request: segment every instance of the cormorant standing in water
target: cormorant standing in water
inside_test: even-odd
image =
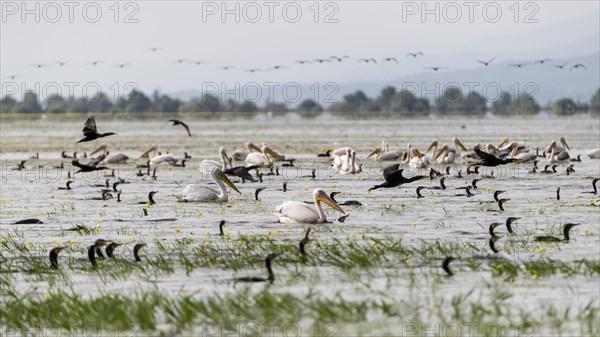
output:
[[[50,266],[53,269],[58,269],[59,265],[58,264],[58,254],[63,250],[67,248],[68,247],[61,246],[60,247],[56,247],[51,250],[49,254]]]
[[[259,277],[242,277],[236,278],[235,277],[234,282],[244,282],[249,283],[268,282],[271,284],[275,281],[275,276],[273,272],[271,264],[273,259],[274,259],[280,254],[273,253],[268,255],[265,259],[265,265],[268,272],[268,276],[267,278]]]
[[[97,263],[96,256],[97,255],[103,259],[104,257],[102,254],[101,247],[105,246],[105,245],[109,242],[103,239],[97,239],[94,244],[89,246],[88,249],[88,257],[93,267],[97,267]]]
[[[581,225],[578,223],[566,223],[563,229],[563,232],[564,238],[562,239],[552,236],[536,236],[533,240],[540,242],[567,242],[571,239],[569,234],[571,229],[576,226]]]

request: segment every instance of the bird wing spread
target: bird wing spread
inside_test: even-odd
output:
[[[86,121],[84,125],[84,127],[82,131],[85,137],[86,136],[90,134],[94,134],[97,133],[97,129],[96,125],[95,118],[94,116],[90,116]]]

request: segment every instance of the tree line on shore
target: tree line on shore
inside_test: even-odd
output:
[[[107,95],[101,93],[93,99],[83,98],[65,98],[58,95],[52,95],[41,102],[35,92],[25,92],[22,100],[18,101],[9,95],[0,100],[0,113],[53,113],[76,112],[84,113],[123,112],[133,113],[148,112],[174,113],[179,112],[232,112],[246,114],[254,114],[260,112],[270,112],[281,115],[290,112],[296,112],[305,117],[315,117],[326,111],[334,115],[357,116],[398,116],[417,117],[432,114],[444,116],[458,115],[463,116],[482,116],[489,112],[499,116],[513,116],[534,115],[543,110],[550,111],[558,115],[569,115],[581,112],[590,112],[600,115],[600,90],[599,88],[589,102],[574,101],[570,98],[561,98],[542,106],[530,95],[523,93],[515,96],[508,92],[502,92],[497,99],[490,103],[480,94],[474,91],[464,94],[459,87],[448,87],[441,96],[431,101],[426,98],[418,97],[409,91],[399,90],[391,86],[384,87],[377,97],[369,97],[361,90],[343,96],[340,101],[325,108],[320,103],[310,99],[303,100],[294,108],[283,102],[267,102],[261,106],[251,101],[238,102],[230,99],[223,102],[216,96],[208,94],[185,101],[155,91],[151,96],[135,90],[113,102]]]

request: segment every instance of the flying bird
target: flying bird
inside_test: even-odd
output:
[[[63,66],[68,62],[68,60],[60,61],[61,60],[56,60],[55,63],[56,63],[60,66],[62,67]]]
[[[571,71],[575,69],[582,68],[587,70],[588,69],[584,66],[586,65],[580,64],[576,64],[572,66],[570,70]]]
[[[45,64],[31,64],[31,66],[33,66],[39,69],[45,67],[49,66]]]
[[[192,136],[190,132],[189,126],[185,123],[179,120],[173,119],[172,119],[168,121],[174,123],[171,125],[175,126],[179,125],[183,126],[186,130],[188,134],[188,136]]]
[[[424,56],[424,54],[422,52],[410,53],[411,52],[407,53],[406,57],[410,57],[417,58],[419,56]]]
[[[219,69],[228,70],[236,67],[234,66],[222,66],[218,68],[221,68]]]
[[[358,63],[364,62],[367,63],[373,62],[371,63],[377,63],[377,61],[373,58],[362,58],[358,60]]]
[[[384,62],[392,62],[392,61],[396,63],[398,63],[397,59],[394,57],[386,57],[388,58],[384,58],[383,61]]]
[[[486,61],[481,60],[477,60],[477,62],[483,64],[485,66],[489,66],[489,64],[490,64],[496,59],[494,58],[491,59]]]
[[[444,69],[449,69],[448,67],[432,66],[430,67],[425,67],[425,69],[431,69],[435,71],[441,70]]]
[[[559,69],[564,69],[565,66],[569,64],[569,62],[566,62],[560,65],[555,65],[553,66]]]
[[[84,135],[84,138],[83,138],[77,142],[76,143],[86,142],[91,141],[96,139],[113,135],[117,135],[114,132],[98,133],[94,116],[90,116],[86,121],[84,125],[84,127],[82,131]]]
[[[517,63],[515,64],[508,64],[513,67],[521,68],[528,64],[529,63]]]

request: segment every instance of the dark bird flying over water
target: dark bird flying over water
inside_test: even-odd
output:
[[[188,136],[192,136],[190,132],[189,126],[185,123],[179,120],[173,119],[172,119],[168,121],[174,123],[171,125],[175,126],[179,125],[183,126],[186,130],[188,134]]]
[[[375,186],[369,189],[369,191],[381,188],[389,188],[396,187],[413,182],[419,180],[427,178],[427,177],[422,175],[418,175],[408,178],[407,178],[402,175],[403,169],[399,169],[399,164],[394,164],[387,167],[383,169],[383,175],[385,182],[381,184]]]
[[[116,135],[116,133],[110,132],[102,133],[98,133],[94,116],[90,116],[86,121],[84,125],[84,127],[82,131],[84,135],[84,138],[83,138],[76,143],[78,143],[91,141],[96,139],[113,135]]]

